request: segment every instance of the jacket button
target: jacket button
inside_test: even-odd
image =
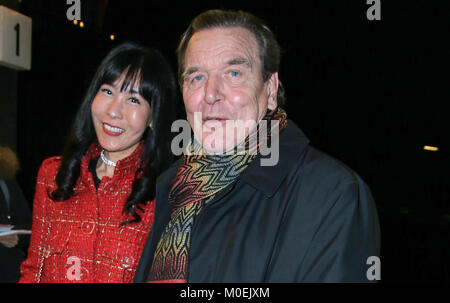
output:
[[[94,229],[96,224],[95,225],[95,222],[84,221],[86,222],[82,222],[81,226],[81,230],[85,233],[87,234],[91,234],[92,233]]]

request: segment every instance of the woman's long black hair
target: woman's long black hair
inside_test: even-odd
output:
[[[91,105],[101,85],[106,84],[112,85],[125,71],[125,76],[121,90],[126,90],[129,86],[133,87],[135,80],[139,86],[139,92],[150,104],[152,119],[152,128],[148,127],[143,135],[144,145],[142,156],[143,162],[135,174],[142,173],[142,177],[135,179],[132,185],[132,190],[124,206],[123,212],[133,215],[134,219],[126,221],[123,223],[139,222],[141,218],[136,210],[144,211],[139,205],[143,205],[155,197],[157,175],[166,170],[172,161],[172,153],[170,149],[171,139],[171,123],[175,120],[177,95],[177,87],[174,73],[165,57],[156,49],[142,47],[134,43],[127,42],[119,45],[110,51],[99,66],[92,80],[76,117],[62,156],[62,161],[56,176],[57,188],[49,195],[54,201],[65,201],[74,195],[73,190],[80,175],[81,160],[89,148],[97,139],[92,119]]]

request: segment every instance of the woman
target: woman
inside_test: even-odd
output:
[[[27,259],[21,265],[21,282],[131,282],[146,239],[153,223],[155,187],[156,177],[171,164],[170,139],[170,127],[173,120],[177,87],[171,68],[161,53],[153,49],[145,49],[130,42],[114,48],[106,57],[98,68],[76,117],[72,132],[63,155],[46,159],[39,170],[33,208],[32,236]]]

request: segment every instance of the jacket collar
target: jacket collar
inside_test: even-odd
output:
[[[133,152],[132,154],[127,157],[116,162],[116,166],[114,172],[114,176],[123,177],[133,174],[134,175],[136,171],[142,163],[142,153],[144,146],[143,140],[141,141],[137,148]],[[99,157],[102,149],[98,142],[94,142],[89,148],[82,160],[81,165],[81,178],[85,181],[89,181],[86,179],[92,178],[89,169],[89,165],[90,161]]]
[[[286,128],[280,133],[279,144],[279,156],[278,163],[273,166],[261,166],[261,155],[258,155],[246,169],[241,174],[240,179],[264,193],[266,196],[270,197],[274,194],[290,171],[292,165],[303,153],[306,148],[309,144],[309,140],[296,124],[292,120],[288,120]]]
[[[272,197],[290,171],[293,163],[302,155],[309,144],[310,141],[302,131],[292,120],[288,120],[286,128],[280,133],[279,144],[279,162],[274,166],[261,166],[260,160],[262,156],[258,154],[255,158],[241,174],[239,179],[249,184],[264,193],[268,197]],[[161,175],[158,181],[163,183],[167,182],[171,182],[175,175],[179,166],[183,164],[183,157],[181,157],[162,175]]]

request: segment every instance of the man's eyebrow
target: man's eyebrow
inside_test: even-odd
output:
[[[253,66],[251,62],[246,58],[242,57],[239,57],[228,60],[227,63],[229,65],[247,65],[251,70]]]
[[[192,66],[194,67],[190,67],[185,70],[182,74],[182,79],[186,79],[184,78],[189,75],[198,71],[200,69],[196,66]]]
[[[231,59],[226,62],[228,66],[229,65],[247,65],[251,70],[253,66],[252,64],[247,58],[241,57],[237,57]],[[188,68],[182,73],[181,77],[183,80],[188,76],[200,70],[198,66],[193,66]]]

